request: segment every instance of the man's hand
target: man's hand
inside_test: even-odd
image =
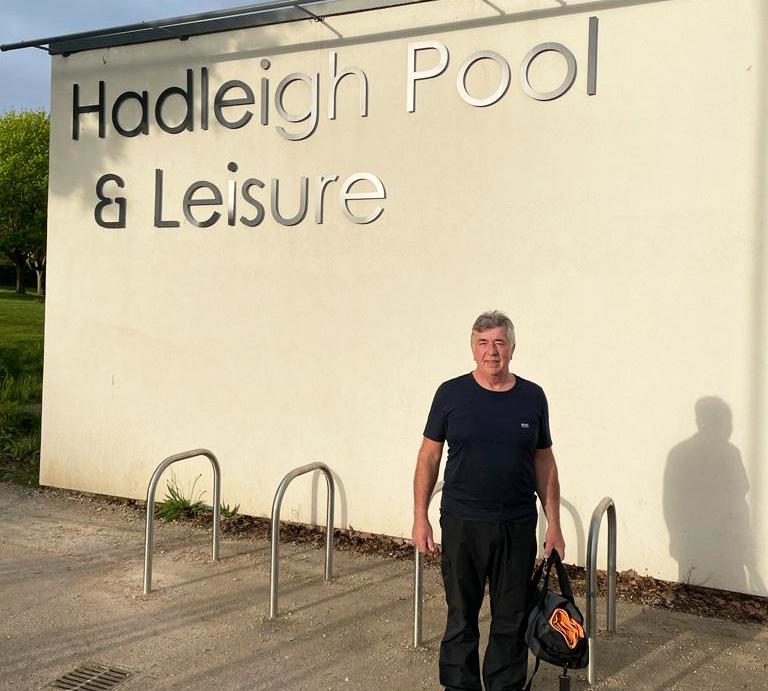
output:
[[[412,534],[412,539],[419,552],[423,554],[427,552],[432,553],[435,551],[432,526],[427,518],[414,519]]]
[[[557,527],[548,527],[545,538],[545,546],[544,555],[547,559],[554,548],[562,560],[565,556],[565,542],[561,530]]]

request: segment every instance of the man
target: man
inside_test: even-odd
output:
[[[522,637],[525,620],[527,586],[534,566],[536,551],[536,493],[542,502],[547,519],[545,555],[555,548],[564,557],[564,543],[559,520],[559,481],[551,444],[546,396],[539,386],[510,372],[509,363],[515,348],[514,326],[507,316],[497,310],[481,314],[472,326],[471,347],[476,366],[473,372],[444,382],[436,392],[425,429],[414,478],[414,522],[412,535],[419,552],[434,551],[433,533],[426,510],[437,478],[445,440],[449,443],[441,503],[442,571],[448,609],[446,630],[440,649],[440,681],[447,691],[481,691],[478,617],[488,580],[492,617],[489,640],[484,658],[482,676],[486,691],[510,691],[524,687],[527,673],[527,649]]]

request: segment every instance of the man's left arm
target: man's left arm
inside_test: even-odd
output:
[[[547,528],[545,540],[545,557],[548,557],[552,549],[556,549],[562,559],[565,555],[565,545],[560,524],[560,491],[557,467],[552,447],[535,450],[534,459],[536,486],[536,491],[543,506],[547,520]]]

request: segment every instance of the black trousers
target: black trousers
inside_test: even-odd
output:
[[[482,691],[478,650],[479,640],[478,616],[484,596],[486,579],[489,585],[491,616],[490,635],[483,662],[482,678],[486,691],[512,691],[524,688],[527,671],[527,648],[523,639],[525,623],[527,588],[535,563],[536,550],[535,521],[523,523],[498,523],[464,520],[442,515],[440,521],[442,532],[442,572],[448,610],[446,629],[441,645],[439,663],[440,681],[447,691]]]

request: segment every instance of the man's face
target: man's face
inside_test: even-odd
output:
[[[489,376],[494,376],[508,371],[508,367],[514,350],[514,345],[509,342],[506,327],[497,327],[481,332],[473,332],[471,341],[473,357],[477,365],[478,370]]]

